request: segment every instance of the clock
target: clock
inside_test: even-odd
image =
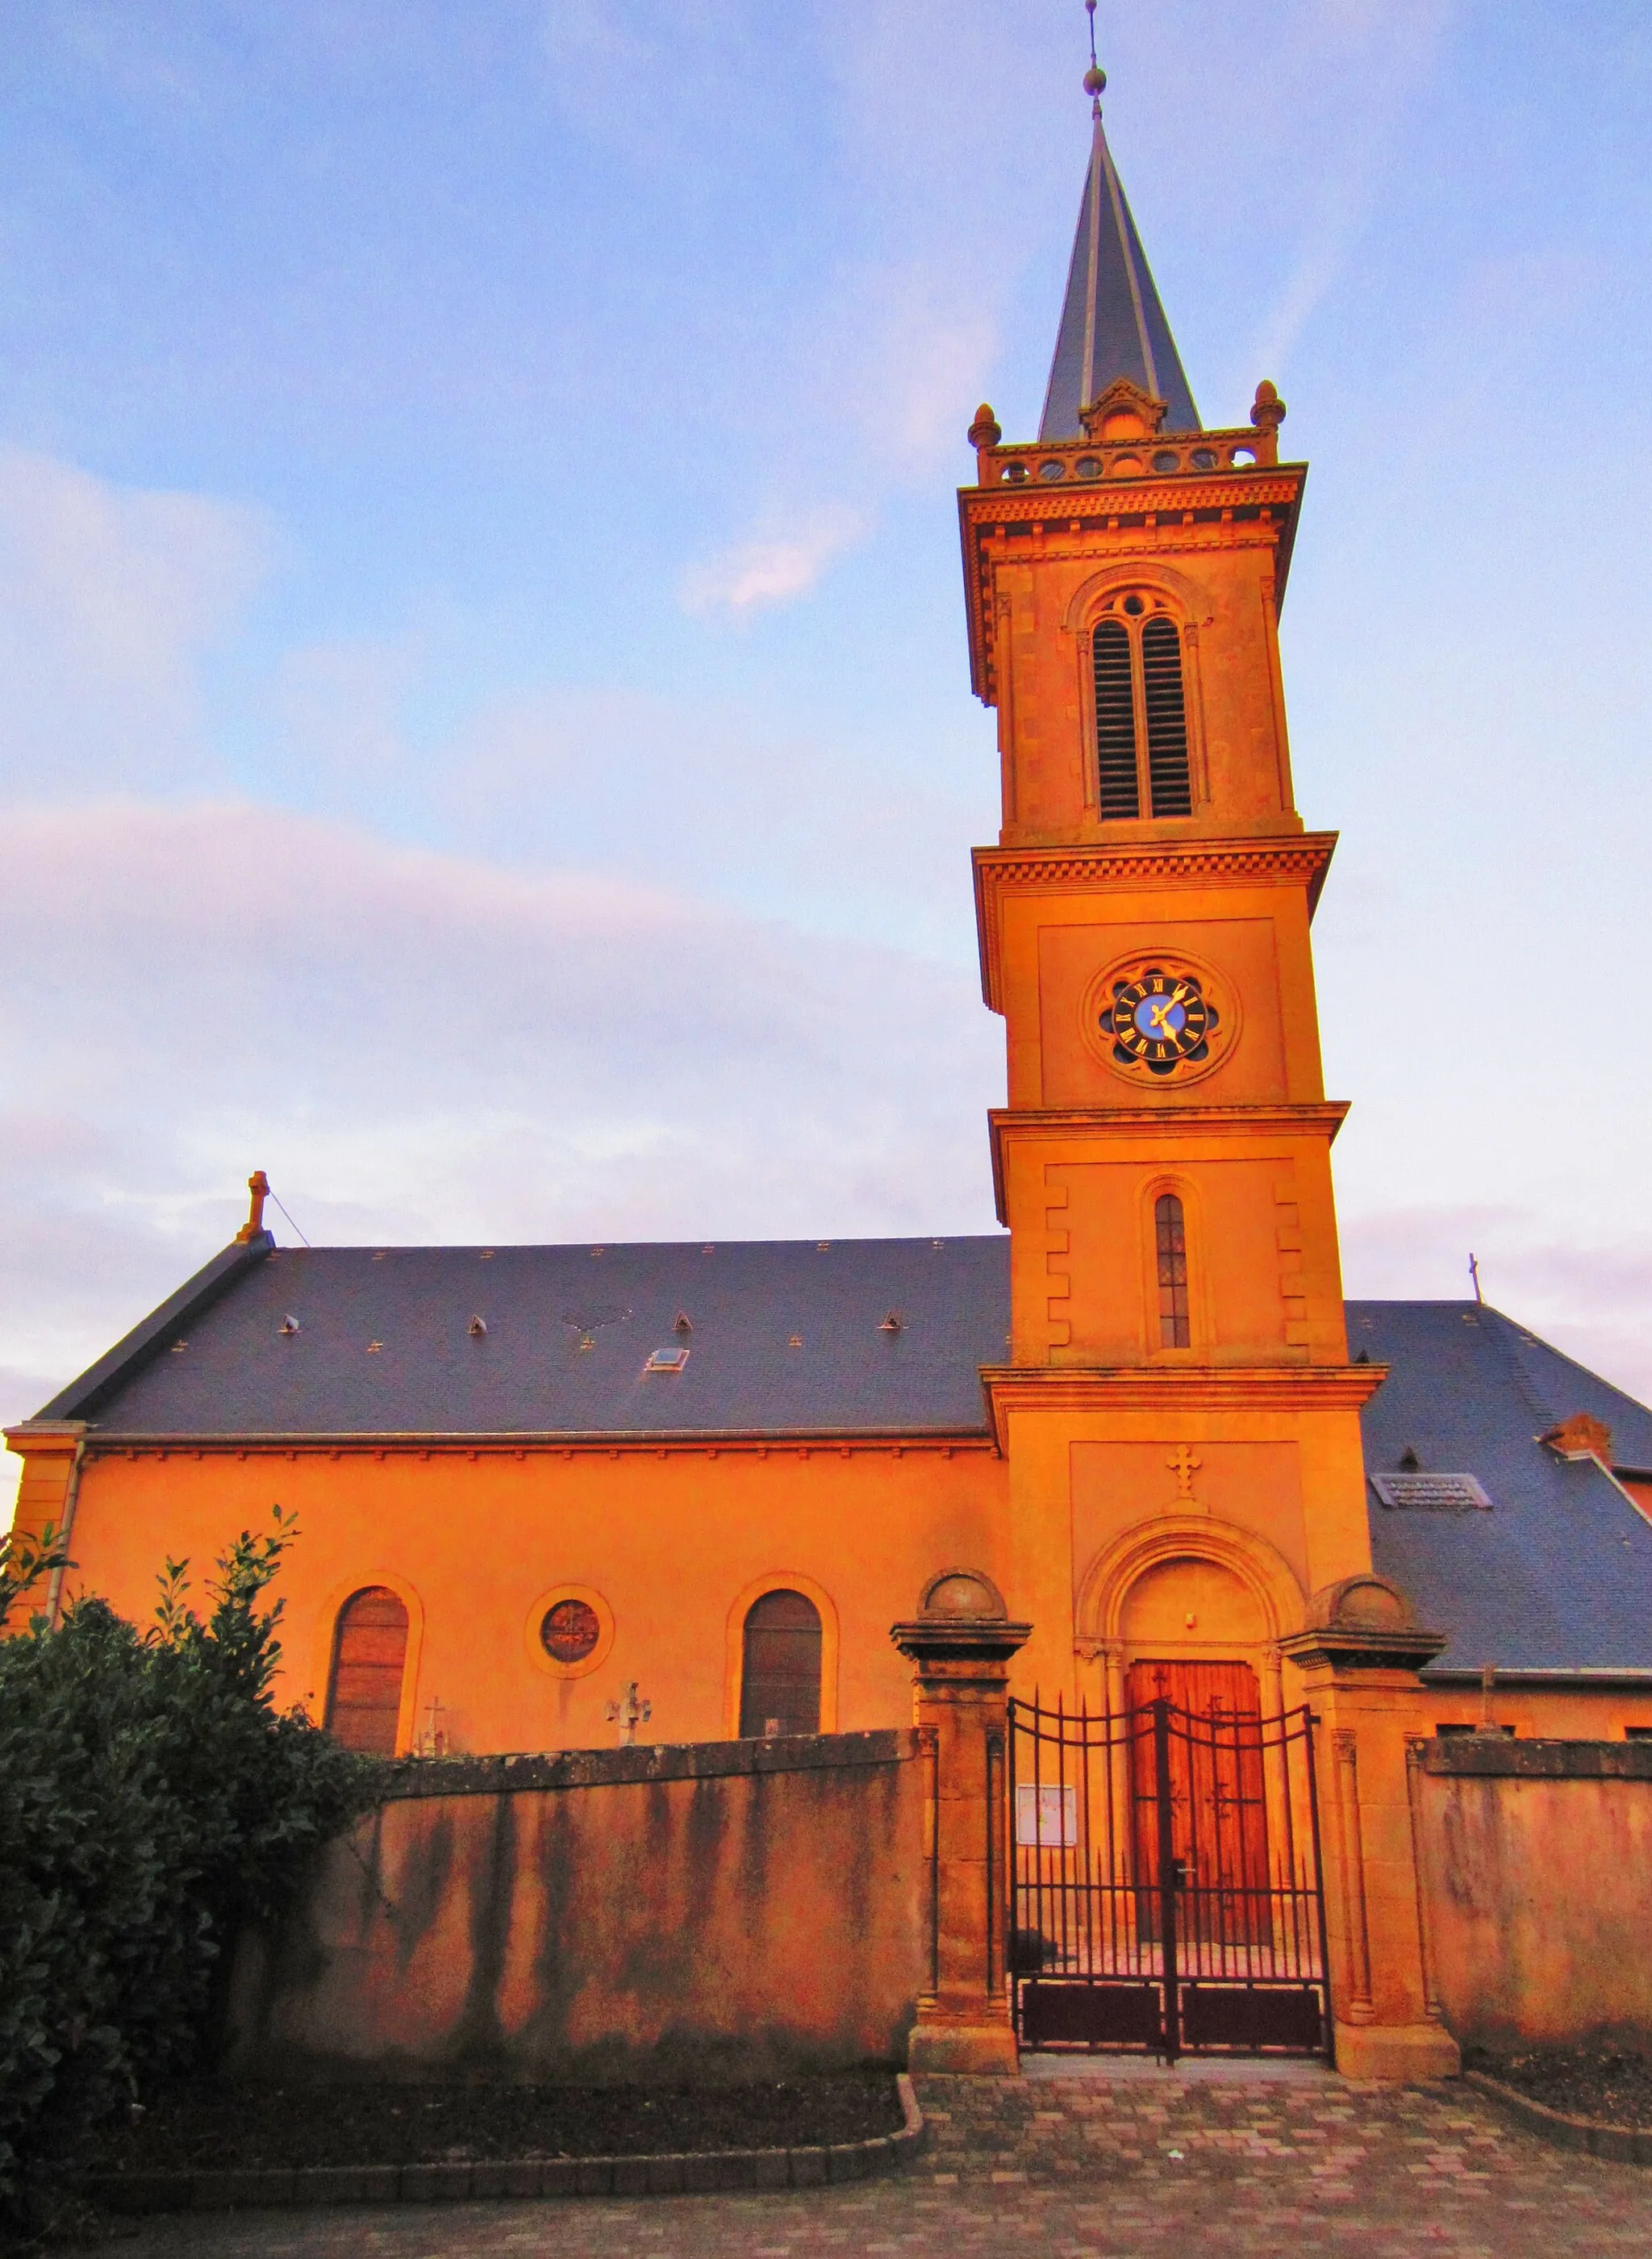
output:
[[[1182,1065],[1200,1065],[1210,1058],[1211,1038],[1221,1030],[1221,1017],[1198,975],[1189,971],[1150,965],[1131,977],[1113,981],[1111,999],[1104,1003],[1098,1017],[1101,1036],[1112,1037],[1112,1059],[1122,1067],[1143,1069],[1157,1078],[1171,1075]]]

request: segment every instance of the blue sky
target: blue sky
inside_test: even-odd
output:
[[[975,403],[990,398],[1012,437],[1036,428],[1087,146],[1078,0],[637,4],[631,0],[0,0],[0,1415],[23,1415],[228,1236],[259,1164],[312,1240],[751,1236],[991,1227],[984,1112],[1001,1090],[1001,1034],[979,1002],[966,850],[996,829],[993,721],[968,695],[953,497]],[[1356,1104],[1336,1155],[1350,1293],[1456,1294],[1473,1245],[1492,1298],[1629,1386],[1652,1390],[1652,1179],[1648,1171],[1648,388],[1652,15],[1639,0],[1563,10],[1429,0],[1279,0],[1263,15],[1206,0],[1101,6],[1108,131],[1205,417],[1239,422],[1262,374],[1288,398],[1287,452],[1314,463],[1284,627],[1299,802],[1343,837],[1316,929],[1329,1089]]]

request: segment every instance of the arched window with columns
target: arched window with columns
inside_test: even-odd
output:
[[[1175,619],[1164,610],[1150,610],[1143,596],[1131,592],[1114,602],[1092,629],[1096,806],[1103,820],[1186,816],[1193,813],[1193,780],[1182,634]]]

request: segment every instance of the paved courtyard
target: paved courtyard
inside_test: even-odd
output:
[[[1189,2253],[1204,2259],[1350,2253],[1365,2259],[1569,2259],[1569,2255],[1652,2250],[1652,2171],[1559,2151],[1513,2127],[1470,2091],[1450,2085],[1399,2091],[1357,2088],[1300,2067],[1292,2077],[1071,2074],[1042,2063],[1023,2081],[924,2080],[919,2089],[930,2127],[924,2151],[908,2173],[858,2186],[794,2193],[204,2214],[150,2221],[117,2248],[136,2259],[489,2259],[509,2254],[580,2255],[580,2259],[809,2259],[814,2253],[883,2254],[931,2259],[1032,2252],[1141,2259]]]

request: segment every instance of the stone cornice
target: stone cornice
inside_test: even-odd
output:
[[[992,1436],[980,1429],[936,1429],[753,1431],[465,1431],[126,1432],[93,1429],[86,1432],[86,1457],[354,1457],[431,1458],[440,1457],[617,1457],[641,1453],[651,1457],[735,1455],[790,1457],[992,1452]],[[32,1423],[6,1431],[18,1454],[33,1450],[37,1429]],[[61,1443],[56,1429],[46,1439]]]
[[[1182,1414],[1203,1412],[1357,1410],[1369,1401],[1388,1376],[1387,1365],[1371,1364],[1327,1366],[1155,1367],[983,1367],[980,1379],[999,1450],[1008,1452],[1007,1418],[1011,1410],[1071,1414],[1161,1410]]]
[[[989,1109],[988,1121],[995,1206],[999,1221],[1008,1226],[1005,1145],[1018,1136],[1123,1142],[1144,1136],[1158,1142],[1220,1134],[1228,1138],[1322,1137],[1328,1144],[1334,1141],[1350,1108],[1351,1101],[1178,1106],[1167,1096],[1164,1103],[1093,1108]]]
[[[1001,944],[1000,900],[1006,892],[1035,889],[1086,894],[1134,888],[1170,890],[1201,885],[1304,887],[1312,916],[1337,841],[1335,833],[1294,833],[1258,837],[1118,842],[1042,848],[977,847],[972,853],[983,994],[989,1008],[1001,1012]]]
[[[1265,545],[1277,547],[1277,602],[1283,599],[1307,466],[1287,464],[1122,477],[999,480],[958,491],[972,688],[989,706],[997,702],[998,685],[992,583],[997,564],[1022,562],[1026,545],[983,543],[982,533],[993,525],[1033,524],[1043,531],[1045,555],[1068,553],[1074,545],[1099,558],[1122,548],[1138,556],[1165,549],[1186,551]],[[1064,459],[1069,471],[1094,449],[1082,441],[1069,447],[1026,451],[1029,473],[1034,453]],[[1257,434],[1238,435],[1255,445]]]

